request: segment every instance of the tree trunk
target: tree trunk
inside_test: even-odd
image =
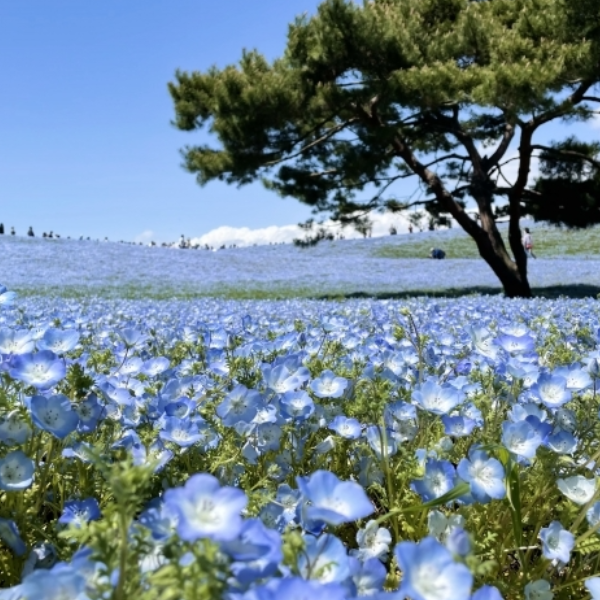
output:
[[[481,226],[471,234],[477,244],[480,255],[487,262],[501,282],[506,296],[512,298],[518,297],[531,298],[532,294],[527,275],[527,258],[520,239],[520,231],[518,218],[511,214],[509,230],[509,242],[517,260],[513,260],[509,253],[497,227],[492,210],[491,183],[487,174],[481,174],[482,182],[476,182],[474,197],[478,205],[481,222]],[[514,239],[516,234],[518,240]]]
[[[482,257],[492,269],[500,281],[507,297],[512,298],[520,297],[525,298],[532,298],[532,293],[527,277],[522,275],[514,261],[504,252],[504,256],[496,252],[490,243],[481,245],[478,243],[479,252]]]
[[[523,256],[520,265],[512,259],[508,252],[491,214],[486,214],[480,203],[481,227],[465,229],[476,242],[480,255],[491,268],[500,281],[507,297],[512,298],[518,297],[531,298],[532,294],[527,275],[525,251],[519,239],[519,249]]]
[[[500,281],[508,298],[518,297],[529,298],[533,296],[527,279],[526,258],[525,251],[520,241],[513,239],[515,235],[519,236],[518,211],[511,215],[511,247],[516,248],[515,255],[517,262],[513,261],[507,250],[493,217],[492,208],[492,185],[488,173],[482,170],[480,158],[478,161],[479,172],[476,177],[473,196],[478,204],[481,226],[476,223],[455,200],[450,192],[446,189],[438,175],[420,162],[400,135],[395,135],[394,144],[397,156],[401,157],[409,168],[428,186],[442,206],[456,219],[459,224],[476,242],[480,255],[492,269]]]

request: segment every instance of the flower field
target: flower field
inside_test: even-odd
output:
[[[180,250],[168,248],[135,246],[104,242],[0,236],[0,251],[2,258],[2,283],[11,289],[26,293],[80,296],[93,294],[159,298],[213,296],[247,299],[368,295],[388,295],[412,293],[445,293],[448,289],[472,291],[500,292],[500,285],[490,268],[479,258],[448,258],[441,263],[426,258],[430,244],[448,248],[459,232],[424,232],[413,236],[424,244],[421,258],[395,258],[384,255],[388,251],[401,250],[410,242],[407,235],[321,243],[315,248],[300,249],[290,244],[226,249],[213,252],[202,250]],[[570,296],[570,288],[579,286],[588,295],[596,296],[600,291],[600,256],[584,257],[578,255],[560,258],[541,258],[529,264],[530,284],[537,290],[555,287]]]
[[[21,298],[0,290],[0,600],[197,599],[242,600],[392,598],[418,600],[566,600],[600,596],[600,494],[596,473],[599,457],[600,305],[594,300],[509,300],[478,296],[448,299],[317,301],[151,300]]]

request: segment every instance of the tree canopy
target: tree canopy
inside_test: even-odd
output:
[[[315,15],[299,17],[290,26],[285,54],[270,64],[258,51],[243,51],[239,64],[205,72],[178,72],[169,87],[175,106],[175,125],[182,130],[208,129],[216,143],[184,148],[184,165],[203,184],[216,179],[239,185],[258,180],[279,194],[296,198],[320,213],[344,223],[362,223],[371,210],[401,211],[416,205],[435,215],[449,213],[469,233],[510,296],[528,296],[527,259],[521,241],[519,221],[523,213],[577,227],[600,220],[598,192],[600,185],[598,146],[569,138],[547,146],[536,143],[535,134],[553,121],[585,121],[593,118],[600,102],[594,91],[600,81],[600,11],[597,0],[372,0],[361,5],[344,0],[324,0]],[[498,214],[510,216],[508,251],[495,223]],[[534,156],[541,157],[541,177],[534,185],[528,180]],[[415,180],[416,194],[398,195],[400,181]],[[475,204],[479,217],[475,220],[465,209],[469,200]],[[506,170],[516,163],[516,176],[508,178]]]

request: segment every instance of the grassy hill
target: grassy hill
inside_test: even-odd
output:
[[[387,244],[377,249],[377,255],[381,257],[396,258],[417,258],[427,256],[432,246],[441,247],[446,251],[448,258],[478,258],[479,254],[473,240],[462,230],[455,229],[446,231],[415,233],[403,236],[400,243]],[[539,258],[588,257],[595,258],[600,257],[600,226],[584,230],[571,230],[530,224],[534,243],[534,252]],[[507,225],[502,224],[500,229],[508,248]]]
[[[172,249],[103,242],[0,236],[0,283],[22,294],[82,297],[94,295],[139,298],[191,298],[205,296],[233,298],[281,298],[398,297],[420,295],[455,295],[469,293],[501,293],[500,284],[490,269],[477,255],[474,244],[461,230],[449,230],[365,239],[324,242],[313,248],[301,249],[289,244],[226,249],[217,251]],[[533,232],[539,259],[530,261],[530,282],[537,295],[595,297],[600,291],[600,229],[572,233],[534,226]],[[443,262],[426,258],[432,245],[444,248],[449,256]]]

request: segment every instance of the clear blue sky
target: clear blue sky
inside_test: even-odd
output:
[[[316,9],[318,0],[2,0],[0,8],[0,222],[23,235],[30,224],[38,234],[51,230],[67,235],[131,240],[145,230],[153,230],[158,241],[177,240],[181,233],[194,237],[222,225],[258,227],[296,223],[309,217],[309,209],[292,199],[282,199],[257,185],[237,189],[217,182],[202,188],[181,167],[180,147],[198,141],[197,134],[178,131],[170,123],[174,109],[166,87],[176,69],[203,70],[214,64],[221,66],[238,61],[242,48],[257,48],[272,59],[284,50],[288,23],[298,14]]]
[[[288,25],[300,12],[314,12],[319,0],[24,0],[0,1],[0,221],[23,235],[30,224],[38,233],[51,230],[67,235],[131,240],[150,229],[157,241],[176,240],[181,233],[194,238],[222,225],[256,228],[297,223],[309,217],[309,209],[292,199],[282,199],[257,185],[237,189],[217,182],[200,189],[193,176],[181,170],[179,148],[199,140],[198,134],[181,132],[169,124],[174,112],[166,86],[176,70],[204,70],[212,65],[223,66],[239,60],[242,48],[258,48],[270,59],[282,54]],[[552,137],[552,130],[543,137]]]

